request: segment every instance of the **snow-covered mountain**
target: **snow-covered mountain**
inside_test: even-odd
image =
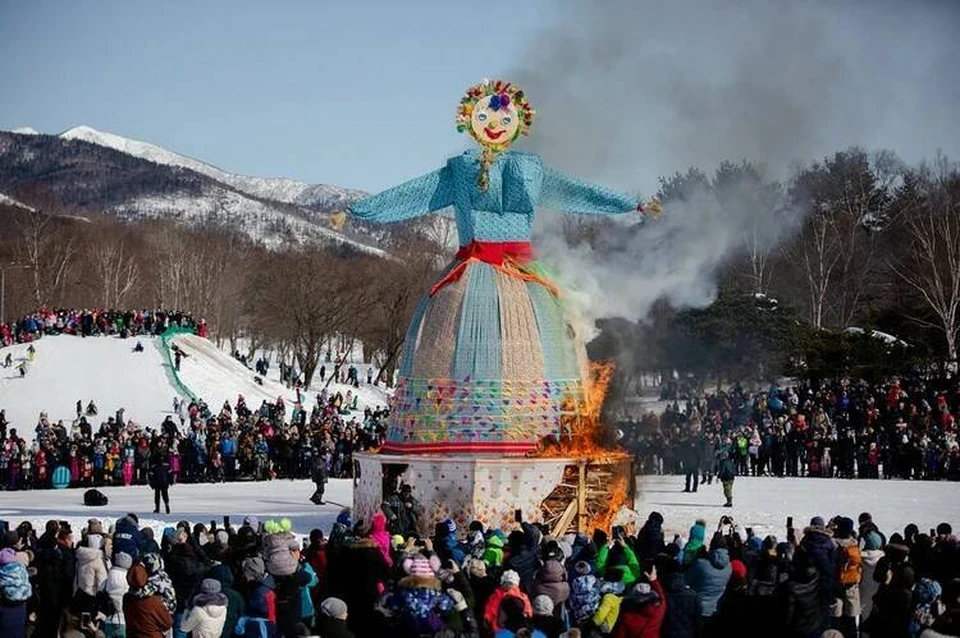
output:
[[[265,178],[233,174],[201,161],[146,142],[130,139],[82,125],[69,129],[58,136],[63,139],[84,141],[113,149],[159,164],[184,167],[229,185],[244,193],[257,197],[301,206],[330,208],[341,207],[364,196],[365,192],[321,184],[309,184],[286,178]]]
[[[0,192],[11,201],[1,200],[9,205],[36,205],[23,190],[49,193],[79,214],[105,212],[124,219],[167,219],[193,226],[222,226],[244,234],[269,247],[314,244],[343,246],[382,256],[390,249],[393,230],[351,222],[341,233],[331,229],[330,215],[365,195],[360,191],[321,184],[307,184],[290,179],[253,177],[233,174],[196,159],[150,144],[79,125],[59,135],[47,135],[25,128],[0,133]]]

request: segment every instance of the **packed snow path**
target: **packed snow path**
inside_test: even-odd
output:
[[[637,528],[654,509],[665,515],[664,530],[668,542],[676,532],[685,538],[697,517],[706,521],[709,534],[716,529],[720,516],[732,515],[742,529],[749,526],[760,536],[771,534],[784,541],[786,516],[792,516],[799,535],[815,514],[827,519],[839,514],[856,519],[860,512],[869,512],[887,536],[913,521],[924,531],[944,521],[960,526],[960,484],[948,482],[892,481],[795,478],[789,479],[739,477],[735,483],[734,508],[722,508],[722,490],[716,482],[692,494],[682,493],[683,477],[671,476],[638,477]],[[248,513],[260,519],[290,517],[297,533],[306,534],[316,526],[328,533],[341,507],[352,504],[352,481],[342,479],[329,481],[325,496],[327,504],[319,507],[308,501],[314,487],[311,482],[286,480],[216,484],[174,485],[170,490],[172,514],[153,514],[152,491],[145,486],[102,488],[111,501],[103,508],[82,506],[83,489],[5,492],[0,500],[0,519],[16,522],[28,519],[41,528],[49,518],[69,520],[74,527],[83,527],[89,517],[114,520],[128,511],[140,514],[142,523],[159,529],[180,520],[209,523],[212,518],[220,525],[225,514],[237,526]]]
[[[67,424],[76,419],[76,401],[82,400],[84,411],[89,401],[93,400],[98,408],[98,417],[89,419],[96,427],[121,407],[125,408],[125,417],[145,426],[157,427],[172,409],[172,401],[175,393],[169,377],[159,339],[150,338],[82,337],[62,335],[44,337],[34,342],[36,357],[28,366],[27,375],[21,379],[15,367],[27,354],[28,344],[22,344],[0,348],[0,362],[11,352],[15,364],[7,369],[0,368],[0,409],[5,409],[7,420],[27,441],[32,440],[40,412],[47,412],[51,423],[62,419]],[[139,339],[145,350],[137,354],[133,349]]]

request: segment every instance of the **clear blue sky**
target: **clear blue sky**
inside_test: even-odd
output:
[[[154,143],[236,172],[262,176],[279,176],[373,190],[436,168],[445,157],[460,150],[468,142],[453,129],[453,112],[463,88],[485,77],[492,77],[515,66],[517,56],[543,19],[542,0],[466,2],[437,0],[267,1],[94,1],[0,0],[0,130],[29,125],[44,133],[56,133],[79,124]],[[478,23],[478,16],[490,20],[488,29]]]
[[[723,159],[760,161],[780,172],[854,144],[895,150],[911,164],[942,150],[955,159],[960,155],[960,76],[956,69],[960,53],[960,0],[893,0],[839,3],[834,0],[482,0],[0,0],[0,129],[28,126],[53,134],[79,124],[154,143],[240,173],[291,178],[375,190],[429,171],[470,143],[453,129],[453,110],[464,88],[484,77],[503,76],[522,83],[539,114],[529,142],[554,166],[614,186],[652,192],[658,176],[696,165],[710,172]]]

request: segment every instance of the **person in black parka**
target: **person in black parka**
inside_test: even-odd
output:
[[[162,497],[166,513],[170,514],[169,496],[168,491],[170,483],[169,466],[166,460],[161,455],[156,455],[152,461],[149,477],[149,483],[154,492],[154,500],[155,506],[154,513],[159,513],[160,509],[160,502]]]

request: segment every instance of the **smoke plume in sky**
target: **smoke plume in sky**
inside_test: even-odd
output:
[[[656,193],[657,177],[698,166],[710,175],[723,159],[763,163],[773,178],[786,179],[792,168],[855,144],[870,149],[890,148],[911,164],[934,155],[939,148],[955,159],[960,153],[960,122],[955,114],[960,101],[960,1],[912,0],[835,1],[716,0],[556,0],[560,18],[545,27],[508,77],[523,87],[539,114],[526,146],[556,168],[648,196]],[[652,302],[664,294],[678,306],[709,304],[715,294],[714,283],[717,267],[743,247],[743,237],[757,226],[765,240],[775,243],[794,228],[796,219],[773,220],[771,211],[748,206],[731,214],[705,194],[664,209],[663,220],[618,242],[612,254],[598,255],[587,249],[566,247],[557,217],[541,214],[538,243],[545,257],[556,264],[562,280],[589,298],[588,319],[617,315],[636,320],[645,316]]]

